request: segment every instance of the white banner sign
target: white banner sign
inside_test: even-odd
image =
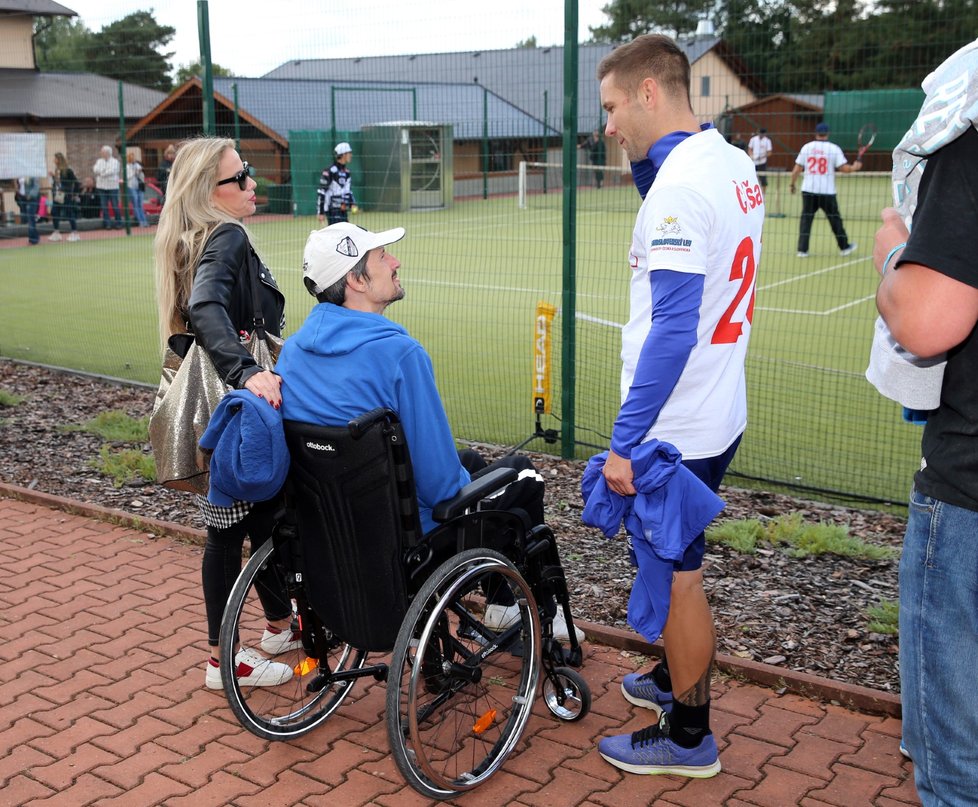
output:
[[[22,177],[45,177],[48,173],[45,154],[46,138],[45,133],[0,133],[0,179],[14,179]]]

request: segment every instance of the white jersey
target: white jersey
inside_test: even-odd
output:
[[[753,135],[749,141],[748,146],[748,150],[755,166],[766,164],[769,155],[773,149],[771,140],[765,135]]]
[[[705,275],[696,344],[677,383],[642,442],[653,438],[673,443],[687,460],[721,455],[746,428],[747,412],[744,366],[754,304],[755,273],[760,257],[764,213],[763,198],[752,162],[743,151],[727,144],[715,128],[689,136],[675,147],[663,163],[637,217],[630,254],[631,278],[629,321],[623,330],[621,393],[623,403],[630,389],[640,353],[651,328],[652,297],[649,274],[661,269]]]
[[[846,164],[847,160],[841,148],[826,140],[814,140],[803,146],[795,162],[804,168],[804,176],[801,188],[803,193],[809,193],[827,195],[835,195],[835,175],[836,169]]]

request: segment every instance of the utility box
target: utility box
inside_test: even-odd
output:
[[[361,175],[354,190],[358,200],[367,210],[394,211],[447,208],[451,205],[453,194],[453,134],[451,125],[413,121],[396,121],[362,127],[360,134],[360,155]]]

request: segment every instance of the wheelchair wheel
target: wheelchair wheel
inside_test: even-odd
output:
[[[504,556],[491,550],[475,549],[460,553],[435,570],[412,602],[399,633],[392,656],[387,693],[387,729],[396,764],[412,788],[432,799],[446,799],[480,785],[499,769],[520,738],[531,713],[540,675],[540,628],[536,605],[528,584]],[[496,632],[484,627],[468,596],[501,585],[509,590],[519,608],[515,624]]]
[[[294,586],[290,595],[293,631],[301,631],[302,641],[294,642],[285,651],[273,655],[262,647],[267,621],[259,592],[271,590],[286,592],[288,575],[277,559],[273,542],[269,539],[253,554],[236,581],[224,612],[220,637],[220,663],[224,690],[233,713],[246,729],[265,739],[282,740],[301,736],[323,723],[344,700],[353,684],[353,680],[330,683],[328,673],[361,668],[365,662],[367,654],[333,638],[309,608],[305,607],[305,594]],[[251,648],[270,661],[282,663],[292,669],[291,677],[276,686],[243,686],[234,674],[236,647]],[[311,655],[319,647],[321,658]]]
[[[588,684],[576,670],[562,666],[554,669],[543,678],[543,697],[548,710],[557,718],[566,722],[575,722],[588,715],[591,705],[591,693]]]

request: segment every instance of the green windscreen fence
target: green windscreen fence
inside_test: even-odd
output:
[[[346,132],[338,133],[341,140],[335,140],[330,130],[318,131],[289,131],[289,137],[291,173],[291,202],[290,211],[297,216],[315,216],[317,211],[317,194],[323,169],[328,167],[334,160],[333,150],[336,143],[344,139],[348,142],[354,139],[353,134]]]
[[[164,200],[169,150],[206,131],[231,139],[256,172],[258,212],[245,223],[287,297],[287,335],[295,332],[314,303],[301,280],[303,246],[316,221],[316,189],[339,141],[351,143],[353,187],[360,209],[350,220],[375,230],[404,226],[408,235],[393,248],[408,297],[388,310],[428,351],[457,438],[585,456],[606,447],[619,404],[621,330],[628,317],[629,245],[640,201],[617,138],[607,135],[595,69],[616,44],[644,30],[672,32],[690,61],[692,111],[742,149],[762,127],[774,146],[763,174],[766,219],[748,364],[749,425],[727,480],[836,500],[903,502],[918,463],[921,430],[902,421],[900,406],[881,397],[864,378],[876,314],[872,244],[882,208],[892,204],[891,152],[919,111],[924,77],[975,35],[975,0],[919,0],[913,3],[706,0],[681,4],[556,0],[460,7],[446,0],[417,4],[364,0],[346,14],[331,13],[314,3],[251,15],[225,3],[169,3],[154,11],[109,9],[72,16],[58,4],[0,12],[0,310],[0,356],[152,384],[160,377],[152,240]],[[799,151],[822,120],[851,161],[860,127],[871,122],[879,132],[860,173],[837,176],[838,205],[854,252],[843,256],[822,213],[815,218],[807,258],[798,257],[801,199],[790,192],[788,178]],[[17,191],[32,176],[40,185],[39,245],[28,245],[28,210]],[[79,182],[66,206],[53,173],[55,153],[62,154]],[[126,172],[97,188],[95,166],[105,145]],[[210,37],[198,48],[200,10],[208,12]]]
[[[824,119],[831,127],[834,142],[850,150],[856,148],[858,132],[865,126],[876,127],[877,137],[873,144],[874,151],[890,152],[896,147],[915,119],[925,97],[923,91],[917,88],[855,91],[834,91],[825,93]]]

